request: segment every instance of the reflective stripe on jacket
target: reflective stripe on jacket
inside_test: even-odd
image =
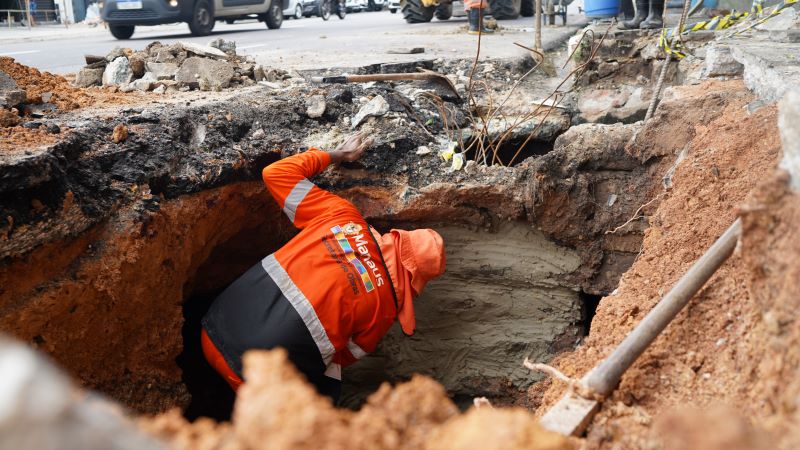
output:
[[[329,371],[336,372],[338,367],[329,363],[346,366],[372,352],[394,322],[397,312],[389,274],[383,262],[376,238],[360,213],[351,203],[314,185],[308,179],[323,171],[330,163],[330,156],[325,152],[314,149],[307,152],[289,157],[267,166],[263,171],[263,179],[271,194],[295,226],[302,230],[290,242],[264,260],[262,265],[301,317],[314,340]]]

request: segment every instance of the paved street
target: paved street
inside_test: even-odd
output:
[[[188,41],[205,44],[216,37],[236,41],[240,53],[254,55],[259,62],[277,67],[297,69],[312,69],[335,67],[352,67],[375,63],[410,61],[422,58],[461,58],[475,53],[477,37],[465,34],[466,18],[456,17],[448,21],[413,25],[406,24],[401,15],[383,11],[349,14],[344,21],[333,16],[328,22],[315,17],[298,20],[285,20],[281,29],[269,30],[261,22],[239,22],[232,25],[218,22],[212,36],[191,37],[186,24],[179,24],[150,27],[138,27],[132,39],[127,41],[115,40],[103,26],[93,28],[77,25],[69,28],[55,27],[46,29],[14,30],[0,29],[0,55],[12,56],[22,63],[55,73],[74,72],[83,66],[83,54],[104,55],[116,46],[126,46],[139,50],[155,39],[165,43]],[[483,36],[481,54],[485,57],[500,58],[517,56],[523,51],[513,43],[533,44],[533,18],[522,18],[517,20],[498,22],[504,31],[494,36]],[[546,27],[542,35],[545,48],[558,44],[575,32],[577,25],[583,23],[583,16],[569,16],[568,27]],[[386,53],[392,48],[412,47],[425,47],[425,55],[398,55]]]

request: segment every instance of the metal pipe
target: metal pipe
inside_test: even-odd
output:
[[[655,339],[734,251],[741,233],[741,220],[737,219],[723,234],[679,280],[672,288],[609,356],[592,370],[584,379],[586,385],[595,392],[603,396],[610,394],[619,383],[622,375]]]

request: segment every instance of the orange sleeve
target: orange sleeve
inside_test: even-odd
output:
[[[304,228],[309,222],[315,218],[348,206],[352,207],[349,202],[316,186],[307,179],[324,171],[331,163],[330,154],[313,148],[306,152],[288,157],[271,164],[263,169],[262,175],[265,185],[276,201],[297,228]]]
[[[378,341],[372,342],[368,342],[359,336],[353,336],[348,342],[346,346],[336,352],[333,359],[334,362],[341,365],[342,367],[346,367],[356,362],[361,359],[369,353],[374,352],[377,345]]]

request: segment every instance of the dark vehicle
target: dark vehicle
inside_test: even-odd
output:
[[[344,19],[346,17],[347,9],[345,5],[345,0],[313,0],[304,4],[303,14],[305,17],[318,16],[324,20],[328,20],[332,14],[336,14],[340,19]]]
[[[189,26],[191,33],[196,36],[202,36],[210,34],[217,20],[223,20],[229,23],[248,18],[256,18],[265,23],[270,30],[280,28],[283,21],[283,10],[289,6],[290,0],[107,0],[102,9],[102,19],[108,24],[111,34],[118,39],[128,39],[133,35],[136,25],[155,25],[180,22],[186,22]]]

